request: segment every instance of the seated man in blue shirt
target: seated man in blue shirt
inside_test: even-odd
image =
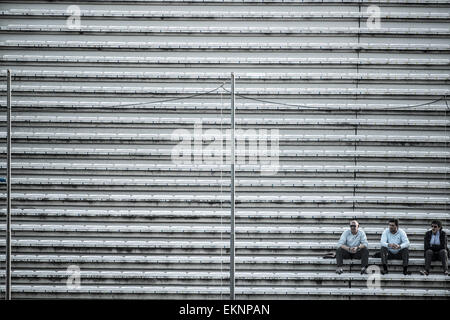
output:
[[[411,273],[407,271],[409,259],[409,247],[410,243],[406,234],[403,230],[398,227],[399,223],[398,219],[390,219],[389,222],[389,227],[386,229],[384,231],[381,238],[381,258],[383,267],[382,274],[388,274],[387,259],[397,259],[403,261],[403,274],[407,275]]]
[[[442,230],[442,223],[438,220],[434,220],[431,224],[431,229],[425,233],[424,242],[425,266],[425,270],[421,270],[420,273],[423,275],[428,275],[431,267],[431,261],[441,260],[443,269],[445,275],[448,275],[448,257],[447,250],[448,252],[447,237],[446,232]]]
[[[338,243],[338,247],[336,252],[337,268],[336,273],[340,274],[343,273],[343,267],[342,269],[344,259],[361,259],[361,267],[362,265],[361,274],[366,273],[368,262],[369,255],[367,238],[365,232],[359,229],[359,223],[355,220],[350,222],[350,229],[344,231],[342,234]]]

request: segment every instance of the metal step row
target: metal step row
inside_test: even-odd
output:
[[[17,84],[12,86],[12,90],[19,96],[24,93],[43,94],[95,94],[96,98],[103,94],[107,94],[124,95],[128,94],[160,97],[164,94],[168,95],[179,94],[188,95],[214,93],[215,98],[222,93],[228,95],[228,91],[219,89],[220,82],[216,87],[185,87],[132,86],[123,86],[119,84],[106,86],[89,86],[67,85],[27,85]],[[445,88],[433,88],[429,89],[425,88],[382,88],[360,87],[356,88],[348,87],[335,88],[325,87],[312,87],[304,88],[280,86],[278,87],[266,87],[262,88],[246,87],[240,87],[237,93],[240,95],[260,95],[258,96],[271,95],[377,95],[396,96],[400,95],[415,96],[431,96],[430,100],[450,95],[450,90]],[[0,85],[0,91],[6,91],[6,85]],[[44,62],[42,59],[38,60]]]
[[[123,49],[144,51],[161,51],[165,50],[178,51],[187,50],[191,51],[218,50],[229,50],[238,51],[253,50],[270,51],[274,50],[278,52],[292,50],[328,50],[351,51],[357,50],[368,51],[376,50],[389,51],[429,51],[446,52],[450,51],[450,46],[445,44],[419,43],[410,44],[354,42],[326,42],[322,43],[318,42],[292,43],[261,43],[255,42],[251,43],[209,42],[196,43],[188,42],[154,42],[92,41],[73,41],[55,40],[51,41],[33,40],[11,40],[7,41],[0,41],[0,47],[7,49],[16,49],[20,48],[37,49],[64,49],[62,50],[75,49],[79,50],[90,49],[119,50]],[[364,74],[359,74],[358,79],[365,80]],[[384,79],[378,75],[375,79]],[[447,13],[447,20],[450,16]]]
[[[207,26],[209,27],[189,26],[171,26],[157,25],[153,26],[109,25],[79,25],[75,29],[55,24],[9,24],[0,27],[0,32],[37,32],[44,33],[59,32],[63,33],[72,32],[96,33],[157,34],[217,34],[259,35],[263,34],[280,35],[286,34],[295,35],[358,35],[395,35],[427,37],[434,36],[449,36],[450,32],[449,28],[403,27],[383,27],[379,28],[357,27],[295,27],[275,26],[265,27],[259,26],[251,27]]]
[[[130,163],[129,161],[124,163],[111,163],[111,161],[86,161],[62,160],[56,161],[52,159],[45,160],[28,157],[28,161],[20,160],[12,161],[11,166],[13,170],[25,169],[40,170],[79,170],[84,171],[88,170],[119,171],[132,171],[153,172],[178,172],[184,176],[190,172],[194,172],[198,174],[202,172],[226,172],[230,170],[229,165],[186,164],[139,163]],[[433,174],[443,175],[450,173],[450,168],[446,166],[433,165],[433,163],[426,165],[407,165],[402,163],[398,165],[387,164],[383,165],[304,165],[287,165],[281,164],[278,169],[278,173],[314,173],[316,176],[321,173],[388,173],[427,174],[428,177]],[[236,170],[242,172],[259,172],[261,168],[256,165],[241,165],[237,164]],[[6,169],[5,163],[1,162],[0,169]],[[20,170],[17,174],[21,174]]]
[[[288,142],[294,143],[311,142],[325,143],[336,142],[351,142],[368,143],[373,142],[402,143],[444,144],[450,142],[450,136],[440,135],[388,135],[360,134],[356,135],[344,134],[315,134],[306,135],[300,134],[276,134],[266,131],[267,138],[273,141],[277,141],[281,144]],[[172,144],[178,141],[173,134],[139,133],[101,132],[78,131],[68,132],[64,132],[18,131],[22,129],[18,129],[12,134],[13,139],[40,140],[79,140],[102,140],[115,141],[113,140],[125,141],[129,140],[136,141],[143,141],[164,142]],[[205,131],[196,139],[211,142],[218,138],[229,139],[230,133],[221,133],[220,131],[212,133]],[[244,135],[236,138],[238,142],[246,140],[256,143],[264,138],[261,133],[259,135],[254,128],[254,132],[244,132]],[[7,133],[0,132],[0,138],[5,139]],[[172,121],[173,126],[177,125],[176,121]],[[249,130],[247,129],[237,129],[237,133],[240,130]],[[444,125],[450,124],[447,120]],[[191,125],[194,125],[194,121],[191,121]],[[44,120],[43,123],[48,122]]]
[[[17,297],[32,297],[37,294],[41,297],[74,297],[95,298],[96,295],[101,296],[107,295],[109,299],[117,296],[124,298],[127,294],[131,298],[137,295],[141,295],[146,298],[185,298],[200,297],[204,299],[216,299],[222,296],[227,299],[229,295],[229,290],[225,284],[222,288],[218,287],[186,286],[179,287],[175,286],[160,286],[156,287],[150,286],[83,286],[74,289],[69,288],[65,285],[35,285],[12,285],[12,293]],[[370,297],[401,298],[416,298],[420,297],[421,299],[437,297],[446,298],[449,296],[448,290],[424,289],[385,289],[363,288],[325,288],[309,287],[305,288],[285,287],[236,287],[236,292],[238,298],[245,299],[260,297],[266,299],[289,299],[302,297],[305,298],[336,298],[359,297],[363,296]],[[0,292],[4,292],[2,287]]]
[[[67,70],[29,70],[15,69],[13,73],[14,78],[19,82],[23,78],[31,80],[34,78],[45,78],[50,80],[69,81],[77,81],[80,79],[92,79],[93,81],[104,80],[127,81],[134,80],[138,81],[149,80],[168,80],[175,82],[174,80],[196,80],[194,81],[202,80],[206,81],[213,80],[229,80],[230,74],[225,72],[185,71],[123,71],[119,70],[105,71]],[[349,71],[337,72],[329,72],[329,70],[324,70],[321,72],[275,72],[271,71],[261,72],[251,72],[243,71],[236,74],[235,79],[239,81],[256,81],[260,80],[269,81],[330,80],[388,80],[407,81],[411,80],[418,81],[422,80],[433,81],[445,81],[450,79],[450,75],[444,71],[439,73],[437,70],[404,71],[392,72],[370,72],[370,70],[364,70],[358,73]],[[66,47],[79,43],[94,44],[97,42],[89,41],[63,41],[9,40],[4,42],[0,41],[0,46],[12,46],[13,44],[24,45],[40,44],[57,45],[60,43]],[[400,48],[403,46],[416,46],[420,48],[428,46],[432,48],[450,48],[450,45],[436,44],[396,44]],[[7,72],[0,69],[0,76],[5,77]],[[111,42],[111,46],[118,47],[118,42]],[[148,45],[155,45],[155,42],[148,42]],[[171,43],[164,42],[159,45],[170,44]],[[342,43],[336,43],[336,45],[342,45]],[[283,47],[287,44],[282,43]]]
[[[218,113],[225,110],[225,104],[214,100],[205,102],[201,100],[194,102],[185,101],[183,102],[161,102],[157,104],[144,103],[148,101],[141,101],[134,103],[127,101],[108,101],[108,98],[103,98],[99,101],[68,100],[60,99],[53,101],[48,97],[37,100],[21,100],[25,97],[16,97],[12,102],[12,107],[18,112],[28,111],[42,111],[55,112],[55,110],[78,111],[84,112],[89,111],[101,112],[115,110],[125,110],[128,112],[138,112],[142,115],[143,111],[154,113],[160,111],[171,113],[189,112],[195,114],[208,112],[209,113]],[[436,116],[435,112],[440,112],[437,116],[441,116],[442,112],[446,112],[448,108],[444,101],[437,101],[432,104],[428,104],[425,106],[420,106],[421,103],[429,103],[429,99],[409,101],[411,99],[402,99],[407,102],[399,103],[395,101],[380,103],[348,103],[344,101],[340,103],[319,103],[312,101],[306,106],[291,104],[293,105],[279,105],[265,102],[257,103],[244,102],[245,100],[236,99],[235,105],[237,116],[237,121],[239,121],[239,114],[246,113],[252,113],[254,116],[254,111],[265,112],[301,112],[305,117],[313,111],[320,114],[320,112],[333,111],[337,115],[342,113],[346,114],[358,111],[362,114],[366,112],[376,113],[377,111],[386,114],[386,112],[393,112],[403,114],[406,118],[419,113],[423,118],[424,114]],[[353,125],[365,125],[365,119],[353,119]],[[0,100],[0,109],[6,108],[6,104],[5,100]],[[383,125],[383,122],[377,122],[375,123],[368,123],[368,125]],[[277,98],[277,101],[285,103],[284,98]],[[414,108],[408,107],[412,105],[420,105]],[[389,119],[380,119],[379,121],[389,121]],[[414,125],[414,122],[410,123],[408,121],[408,125]],[[420,121],[428,121],[423,119]],[[298,125],[302,125],[301,121]],[[425,126],[427,122],[423,122]]]
[[[235,5],[243,5],[270,4],[290,6],[301,4],[315,4],[344,5],[371,4],[374,0],[107,0],[113,4],[118,3],[148,4],[155,5],[180,5],[195,4],[199,5],[212,4],[224,4],[228,6]],[[450,4],[448,0],[377,0],[377,3],[382,4],[397,5],[401,4],[406,5],[426,5],[430,4],[437,5],[448,5]],[[97,3],[103,4],[104,0],[97,0]],[[50,0],[46,1],[52,2]]]
[[[128,223],[124,224],[114,224],[106,225],[102,223],[78,224],[43,223],[29,222],[27,223],[23,222],[21,223],[11,223],[12,232],[30,231],[43,232],[78,232],[82,233],[86,232],[109,233],[140,233],[144,234],[163,233],[186,233],[190,234],[203,233],[229,233],[231,228],[227,225],[194,225],[186,223],[182,225],[156,225]],[[265,235],[274,234],[287,234],[291,235],[300,234],[323,236],[324,235],[341,235],[344,231],[348,230],[348,226],[304,226],[300,225],[296,226],[262,226],[258,224],[256,225],[239,225],[235,227],[235,232],[239,234],[261,234]],[[409,235],[422,236],[430,229],[426,228],[408,227],[401,228]],[[360,229],[365,232],[367,236],[373,236],[380,235],[388,228],[372,227],[368,226]],[[0,223],[0,231],[6,231],[6,224]],[[447,233],[450,231],[444,229]]]
[[[61,254],[42,252],[19,252],[16,247],[13,252],[12,265],[13,270],[30,270],[66,270],[69,266],[74,265],[83,270],[153,271],[159,271],[163,272],[172,271],[192,272],[201,271],[209,272],[228,271],[230,258],[227,250],[214,254],[205,255],[205,253],[187,256],[183,253],[168,255],[164,253],[147,255],[130,254],[126,255],[115,255],[110,253],[106,255],[96,252],[79,255],[73,252]],[[290,272],[309,273],[313,272],[326,273],[335,273],[336,267],[336,259],[323,259],[312,252],[308,255],[249,255],[243,256],[239,253],[235,258],[235,264],[237,272]],[[424,269],[424,256],[411,256],[408,269],[415,276],[419,275],[419,271]],[[361,266],[359,260],[344,260],[344,275],[359,274]],[[402,260],[389,260],[389,275],[402,274]],[[442,265],[440,261],[432,261],[430,275],[443,276]],[[369,265],[381,267],[381,259],[370,257]],[[0,267],[4,268],[4,256],[2,261],[0,257]]]
[[[20,207],[11,209],[13,222],[25,221],[56,222],[85,222],[100,221],[104,223],[114,222],[131,223],[151,223],[155,224],[190,223],[194,221],[197,225],[212,223],[229,224],[230,208],[216,209],[205,209],[199,208],[188,209],[166,208],[162,209],[148,208],[135,208],[131,209],[117,208],[95,208],[78,206],[74,208],[61,207],[53,208],[42,206],[37,208]],[[261,226],[271,225],[272,226],[303,223],[307,225],[328,226],[345,226],[350,220],[357,219],[363,228],[368,225],[385,227],[388,219],[395,217],[399,219],[403,229],[403,224],[409,227],[427,227],[432,220],[438,219],[442,221],[445,228],[450,220],[447,212],[437,210],[428,212],[415,210],[407,211],[391,210],[385,211],[381,210],[377,211],[363,210],[359,209],[344,211],[336,209],[327,211],[322,208],[314,209],[303,209],[277,210],[264,208],[259,210],[240,208],[235,209],[235,218],[238,223],[257,223]],[[4,217],[6,213],[6,208],[0,208],[0,217]]]
[[[24,176],[17,175],[11,178],[12,184],[17,188],[21,185],[43,185],[47,186],[56,185],[61,185],[77,187],[84,185],[91,186],[145,186],[180,187],[230,187],[230,180],[228,177],[224,178],[180,178],[176,177],[158,178],[131,178],[113,177],[91,178],[93,177],[71,175],[64,177],[32,176],[28,175]],[[246,187],[334,187],[357,187],[380,188],[424,188],[429,189],[450,188],[450,182],[441,181],[419,180],[392,180],[388,181],[381,179],[376,180],[356,179],[351,180],[341,179],[297,179],[293,180],[285,179],[236,178],[235,182],[235,186]]]
[[[229,195],[221,195],[204,193],[196,194],[129,194],[99,192],[86,194],[81,191],[79,193],[72,192],[68,193],[48,192],[31,192],[27,193],[11,192],[11,199],[14,201],[33,201],[35,200],[42,201],[121,201],[138,202],[142,201],[173,202],[181,201],[186,203],[191,202],[222,202],[229,201]],[[399,204],[436,204],[447,205],[450,201],[450,197],[438,196],[430,197],[410,196],[406,195],[400,196],[310,196],[263,195],[241,195],[236,195],[236,201],[244,203],[321,203],[366,203]],[[6,193],[0,193],[0,199],[6,199]]]
[[[185,272],[181,271],[115,271],[81,270],[77,273],[80,277],[80,285],[100,285],[104,284],[115,285],[152,285],[156,286],[165,285],[215,285],[222,286],[229,281],[229,272],[225,271],[220,272],[192,271]],[[264,286],[271,286],[305,287],[317,285],[317,287],[343,287],[351,282],[351,287],[366,287],[372,275],[362,275],[356,272],[338,275],[334,273],[280,272],[239,272],[235,273],[236,286],[254,285],[259,287]],[[380,288],[401,288],[450,289],[450,278],[445,275],[430,275],[425,277],[419,274],[412,274],[408,276],[401,274],[388,274],[380,277]],[[66,283],[72,274],[69,266],[69,270],[12,270],[12,280],[15,285],[48,285],[60,283]],[[4,272],[1,272],[0,279],[4,279]]]
[[[43,123],[48,124],[70,124],[74,125],[79,123],[88,124],[107,124],[112,127],[115,124],[122,124],[133,125],[140,124],[163,125],[192,125],[197,123],[201,123],[203,127],[210,126],[225,126],[226,129],[230,124],[230,120],[228,116],[228,110],[224,110],[224,115],[220,118],[215,115],[207,117],[199,117],[195,115],[195,118],[180,117],[176,116],[170,117],[159,117],[140,115],[138,116],[133,114],[121,116],[113,115],[104,115],[100,116],[87,113],[83,115],[67,115],[65,112],[60,115],[51,114],[39,115],[18,114],[16,111],[11,120],[16,124],[17,128],[13,133],[15,137],[19,137],[24,134],[31,134],[28,132],[21,132],[21,123],[25,123],[29,126]],[[367,118],[359,113],[358,118],[352,117],[331,117],[323,118],[319,116],[312,117],[292,115],[289,117],[279,117],[272,115],[262,118],[255,117],[254,115],[246,117],[238,116],[235,119],[235,124],[239,126],[257,126],[264,125],[265,127],[276,125],[280,130],[287,126],[293,126],[298,127],[303,125],[314,126],[355,126],[362,127],[366,126],[375,127],[380,126],[405,127],[413,129],[418,129],[415,127],[441,127],[450,126],[450,121],[440,116],[435,116],[427,120],[423,115],[419,118],[412,118],[408,119],[404,117],[384,119],[378,118]],[[419,139],[432,137],[427,135],[413,135],[409,134],[399,135],[337,135],[340,137],[364,137],[367,139],[394,139],[398,137],[403,137],[406,139]],[[314,138],[326,137],[327,135],[312,134],[308,135],[281,134],[281,140],[289,138]],[[171,136],[166,133],[152,134],[133,134],[132,132],[124,135],[150,137],[154,136],[163,139],[167,139]],[[98,135],[98,132],[79,132],[80,135],[85,134]],[[47,132],[40,132],[36,131],[30,133],[45,135]],[[6,116],[0,116],[0,122],[6,121]],[[444,139],[449,138],[442,135],[440,136],[434,136]],[[68,136],[74,133],[66,132]],[[201,138],[205,137],[204,133]]]
[[[35,63],[48,65],[48,63],[57,63],[59,67],[66,63],[75,63],[80,66],[87,63],[100,64],[111,64],[135,65],[142,68],[151,65],[160,66],[165,64],[194,65],[235,65],[239,66],[248,65],[277,65],[278,67],[287,66],[293,67],[294,66],[316,65],[327,66],[358,65],[361,67],[378,66],[422,66],[437,66],[441,67],[450,65],[450,59],[442,58],[348,58],[344,57],[340,58],[327,58],[323,57],[315,58],[293,58],[279,57],[273,58],[259,57],[255,58],[225,57],[218,58],[212,57],[178,57],[174,56],[152,57],[116,56],[112,55],[104,56],[76,56],[29,54],[4,54],[0,59],[0,63],[11,65],[18,63]],[[439,91],[434,94],[441,96],[445,94],[450,95],[445,91]],[[352,89],[352,94],[362,93],[361,89]],[[383,89],[379,89],[379,92],[390,92]],[[405,94],[411,95],[411,91],[407,94],[405,90]],[[323,94],[323,91],[316,93]],[[335,93],[339,94],[340,90]]]
[[[144,255],[134,254],[120,255],[110,254],[106,255],[92,254],[65,254],[35,253],[20,254],[16,252],[12,252],[12,264],[24,263],[24,266],[42,263],[59,264],[58,270],[68,264],[85,265],[87,269],[95,269],[97,265],[109,266],[110,270],[116,268],[120,269],[126,266],[136,265],[139,270],[146,266],[161,265],[170,265],[174,267],[181,265],[185,266],[191,264],[214,265],[223,265],[223,268],[228,268],[230,259],[229,252],[224,250],[220,255],[183,254],[175,255],[162,254],[150,255]],[[320,266],[332,266],[334,269],[336,265],[336,259],[325,259],[319,255],[304,256],[250,255],[236,255],[234,262],[242,267],[246,265],[249,268],[257,269],[264,265],[276,269],[283,266],[294,266],[309,265],[313,268],[317,268]],[[424,256],[420,257],[410,257],[409,262],[409,266],[424,266]],[[347,272],[350,265],[360,266],[360,260],[356,259],[352,260],[344,259],[344,268]],[[397,260],[389,260],[389,264],[392,268],[401,267],[403,261]],[[381,265],[381,259],[370,257],[369,264],[374,265]],[[441,261],[432,261],[432,267],[441,268]],[[5,262],[5,254],[0,254],[0,262]],[[333,252],[334,247],[328,252]]]
[[[198,6],[194,10],[187,7],[186,8],[169,11],[161,10],[146,10],[143,8],[140,10],[131,10],[86,9],[80,10],[80,17],[87,18],[99,18],[103,19],[114,18],[120,18],[122,19],[131,18],[135,19],[140,18],[152,19],[150,18],[179,19],[235,19],[239,20],[248,19],[261,19],[265,20],[272,19],[318,19],[322,20],[327,19],[366,19],[371,16],[368,12],[348,11],[333,11],[328,8],[324,10],[307,11],[267,10],[263,12],[248,10],[231,11],[228,9],[214,11],[210,10],[199,10]],[[56,17],[67,18],[67,10],[55,9],[33,8],[27,9],[12,8],[10,9],[0,10],[0,16],[14,16],[15,18],[30,17]],[[380,19],[404,19],[445,20],[450,19],[450,15],[447,12],[429,11],[423,9],[419,12],[380,12]],[[326,5],[328,1],[322,1],[321,4]],[[329,4],[335,4],[336,1],[330,1]],[[246,1],[239,1],[240,5]],[[286,0],[282,3],[288,3]]]
[[[269,147],[262,153],[261,148],[246,149],[244,145],[236,150],[236,154],[237,158],[251,155],[255,157],[255,163],[257,156],[262,154],[270,161],[274,161],[277,154],[279,158],[296,157],[307,157],[311,158],[322,157],[331,157],[350,158],[354,157],[375,158],[412,158],[417,159],[422,158],[441,159],[450,157],[450,152],[442,150],[431,151],[411,150],[413,151],[397,150],[347,150],[325,150],[315,149],[309,146],[310,150],[286,149],[276,150],[274,146]],[[25,155],[64,155],[68,156],[83,155],[131,156],[164,157],[170,160],[174,153],[173,146],[168,146],[165,148],[151,148],[147,147],[131,148],[127,145],[106,145],[101,147],[60,147],[56,146],[38,147],[30,147],[16,146],[12,149],[12,153],[16,155],[22,154]],[[182,161],[186,161],[186,154],[200,157],[205,155],[205,151],[191,148],[184,145],[182,149],[180,146],[176,149],[176,154]],[[228,152],[219,145],[214,147],[210,152],[214,151],[213,156],[209,161],[215,164],[221,164],[220,155],[226,156]],[[0,147],[0,153],[6,154],[6,147]],[[445,143],[441,138],[434,141],[440,143]],[[104,137],[105,141],[110,139],[108,137]],[[190,155],[187,161],[191,162]],[[180,157],[181,153],[184,158]]]
[[[206,241],[194,240],[118,240],[90,240],[68,239],[66,240],[42,238],[40,239],[12,239],[12,246],[17,247],[28,248],[33,247],[38,248],[48,247],[57,248],[89,248],[93,249],[97,248],[126,249],[158,249],[162,250],[167,249],[181,249],[185,250],[194,249],[204,249],[223,250],[229,248],[229,241],[211,240]],[[337,247],[337,238],[336,241],[317,241],[313,242],[297,241],[264,241],[240,240],[236,241],[236,249],[240,249],[261,250],[266,249],[275,250],[297,250],[297,254],[301,249],[310,250],[330,250],[335,251]],[[411,243],[409,247],[410,252],[419,252],[423,256],[423,243]],[[380,243],[374,243],[369,246],[373,250],[381,249]],[[3,239],[0,243],[6,243]]]
[[[262,219],[260,218],[279,219],[331,219],[336,221],[354,219],[357,217],[362,221],[371,219],[376,220],[383,220],[388,219],[394,216],[400,219],[401,221],[418,222],[428,221],[433,219],[448,220],[450,219],[447,212],[443,211],[418,211],[414,210],[408,211],[391,210],[387,211],[379,210],[364,210],[358,209],[345,211],[339,210],[324,210],[320,208],[315,210],[298,210],[294,209],[286,210],[260,209],[260,210],[236,208],[235,213],[236,218]],[[155,209],[135,208],[131,209],[115,208],[97,208],[76,206],[78,208],[69,208],[65,207],[57,208],[27,208],[23,207],[19,208],[12,208],[11,212],[14,217],[18,217],[22,216],[27,217],[43,216],[49,218],[57,216],[70,217],[121,217],[128,218],[145,217],[152,218],[161,217],[174,218],[178,217],[183,218],[204,218],[208,217],[221,218],[228,218],[230,213],[229,209],[175,209],[171,208],[159,209]],[[0,207],[0,215],[5,215],[6,209]]]

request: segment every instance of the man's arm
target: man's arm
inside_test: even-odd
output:
[[[444,241],[443,246],[445,247],[442,247],[446,250],[448,250],[447,234],[443,234],[443,241],[444,239],[443,243]]]
[[[358,248],[360,249],[367,248],[368,248],[368,244],[367,237],[364,231],[361,231],[361,242]]]
[[[340,248],[345,249],[343,250],[349,251],[350,248],[349,247],[345,245],[346,241],[347,231],[344,231],[341,235],[340,239],[339,239],[337,247]]]
[[[430,242],[428,238],[428,232],[426,232],[424,238],[424,251],[427,251],[430,247]]]
[[[349,252],[350,252],[350,247],[345,245],[341,245],[340,248],[341,248]]]
[[[402,230],[401,236],[401,240],[402,242],[400,246],[400,249],[408,248],[410,244],[409,240],[406,234],[407,233]]]
[[[386,247],[387,248],[388,246],[387,237],[387,233],[386,231],[388,230],[385,230],[382,235],[381,240],[380,242],[382,247]]]

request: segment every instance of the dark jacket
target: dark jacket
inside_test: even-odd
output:
[[[440,238],[439,236],[440,242],[440,246],[434,249],[437,250],[435,251],[445,249],[449,255],[449,251],[447,241],[447,236],[445,232],[441,228],[440,233]],[[430,243],[432,234],[432,231],[430,230],[425,233],[424,242],[424,253],[429,249],[431,249]]]

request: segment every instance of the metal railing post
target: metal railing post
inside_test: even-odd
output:
[[[5,300],[11,300],[11,72],[8,68],[7,73],[7,167],[6,180],[7,192],[6,215],[6,255],[5,292]]]
[[[230,300],[235,300],[235,77],[233,71],[231,74],[231,173],[230,171],[231,179],[231,200],[230,235]]]

